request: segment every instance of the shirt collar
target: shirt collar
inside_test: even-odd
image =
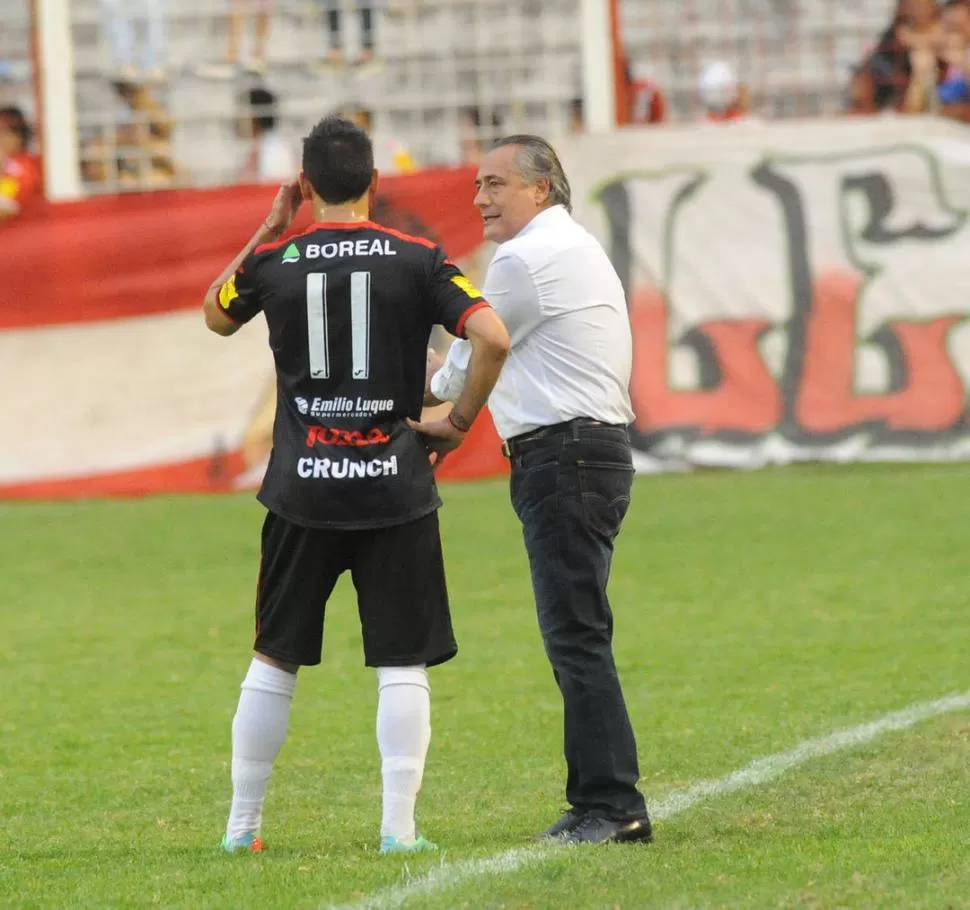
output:
[[[571,217],[563,205],[558,204],[541,211],[515,236],[520,237],[537,228],[541,228],[552,225],[558,221],[565,219],[571,220]]]

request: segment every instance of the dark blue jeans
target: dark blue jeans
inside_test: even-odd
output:
[[[643,818],[646,814],[644,799],[636,788],[639,775],[636,744],[612,653],[613,617],[606,590],[616,538],[629,505],[634,471],[628,434],[624,427],[572,423],[563,430],[518,443],[511,456],[511,502],[522,524],[530,568],[540,630],[564,703],[564,752],[568,770],[566,797],[570,805],[618,819]]]

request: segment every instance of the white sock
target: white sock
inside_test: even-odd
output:
[[[226,831],[228,838],[237,838],[249,833],[259,834],[262,808],[273,763],[285,740],[292,697],[295,689],[296,675],[279,669],[254,658],[242,684],[239,702],[232,726],[232,770],[233,798]]]
[[[415,806],[422,779],[431,734],[430,717],[430,687],[427,672],[423,667],[378,668],[379,696],[377,718],[377,738],[382,761],[383,797],[381,836],[391,835],[406,841],[415,837]]]

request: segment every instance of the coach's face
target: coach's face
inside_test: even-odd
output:
[[[549,197],[549,182],[543,177],[533,184],[527,183],[518,170],[517,157],[520,146],[508,145],[491,150],[484,157],[479,168],[476,183],[477,190],[474,203],[481,213],[484,221],[484,238],[497,243],[503,243],[518,234],[544,207]]]

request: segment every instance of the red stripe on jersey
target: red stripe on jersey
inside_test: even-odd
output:
[[[305,230],[277,241],[258,245],[254,250],[256,254],[276,249],[297,239],[319,230],[347,230],[366,229],[386,233],[404,241],[418,244],[431,249],[437,248],[438,244],[425,238],[407,234],[375,223],[369,220],[354,222],[318,222],[311,225]]]
[[[261,244],[256,246],[254,250],[256,254],[280,248],[280,247],[308,234],[318,229],[323,225],[315,224],[297,234],[286,236],[278,241]],[[325,225],[330,228],[333,225]]]
[[[485,308],[490,308],[490,304],[484,300],[480,300],[469,307],[462,315],[459,319],[456,325],[456,335],[459,337],[464,337],[464,330],[465,324],[470,315],[479,310]]]
[[[431,249],[437,248],[438,244],[428,239],[413,235],[407,234],[385,226],[372,223],[369,225],[372,229],[389,234],[399,239],[421,245]]]
[[[218,307],[219,311],[225,315],[231,322],[240,327],[243,323],[241,319],[234,316],[227,308],[223,307],[219,303]]]

